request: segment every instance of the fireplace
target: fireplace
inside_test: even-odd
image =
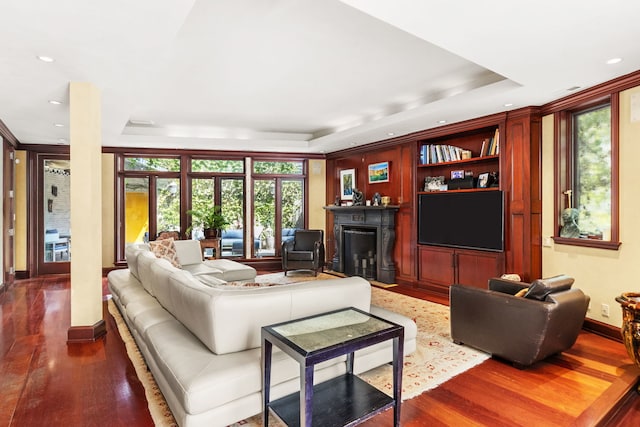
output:
[[[334,221],[334,256],[332,260],[332,270],[350,275],[356,275],[386,283],[395,283],[395,264],[393,260],[393,248],[395,241],[395,215],[399,206],[326,206],[325,209],[333,213]],[[352,248],[354,237],[361,242],[357,242],[358,247]],[[367,250],[359,247],[365,245]],[[346,247],[348,240],[350,247]]]
[[[377,234],[375,229],[369,228],[357,228],[345,227],[343,230],[343,253],[347,254],[344,258],[344,274],[351,275],[360,276],[370,280],[377,280],[376,263],[377,265],[376,252]]]

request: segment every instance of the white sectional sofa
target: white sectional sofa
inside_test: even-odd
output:
[[[415,351],[417,329],[413,321],[401,315],[370,305],[370,282],[358,277],[314,281],[268,287],[248,287],[224,286],[225,281],[254,280],[255,270],[229,260],[201,262],[199,243],[184,243],[176,241],[175,247],[183,268],[176,268],[167,260],[158,258],[146,248],[133,246],[127,248],[128,269],[110,271],[108,284],[114,300],[133,335],[179,426],[225,426],[261,412],[261,354],[260,327],[266,325],[346,307],[354,306],[405,326],[405,355]],[[272,399],[277,398],[299,390],[299,367],[295,361],[275,348],[272,364]],[[391,343],[387,342],[356,352],[354,371],[360,373],[389,362],[392,358]],[[345,373],[345,358],[339,358],[316,366],[315,383]],[[200,258],[197,263],[184,262]]]

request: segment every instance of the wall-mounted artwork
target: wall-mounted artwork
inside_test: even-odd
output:
[[[56,197],[58,194],[58,190],[57,186],[53,185],[51,187],[51,192],[52,196]]]
[[[340,184],[341,196],[340,196],[342,200],[353,200],[353,190],[356,184],[355,181],[355,169],[349,169],[340,171]]]
[[[370,184],[374,183],[389,182],[389,162],[383,162],[379,163],[371,164],[368,167],[368,180]]]

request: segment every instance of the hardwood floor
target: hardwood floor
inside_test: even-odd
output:
[[[95,343],[67,345],[66,336],[69,325],[69,276],[48,276],[18,281],[1,297],[2,329],[0,333],[0,426],[35,426],[48,425],[81,426],[149,426],[153,423],[148,411],[144,390],[137,378],[112,318],[104,308],[107,336]],[[585,331],[571,350],[521,371],[503,361],[491,359],[432,390],[402,404],[402,426],[472,426],[480,425],[501,426],[593,426],[597,425],[626,426],[640,426],[640,398],[633,389],[640,371],[629,360],[622,344]],[[365,422],[365,426],[391,426],[392,415],[389,411]],[[388,289],[418,297],[426,297],[423,293],[401,287]]]

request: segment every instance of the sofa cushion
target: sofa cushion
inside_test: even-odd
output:
[[[215,276],[225,281],[232,281],[253,280],[257,274],[256,270],[252,267],[231,260],[221,259],[217,259],[213,260],[209,260],[203,263],[207,267],[216,269],[222,272],[221,276],[217,275]]]
[[[154,279],[151,273],[152,264],[153,265],[160,261],[150,250],[145,252],[141,252],[137,257],[138,273],[139,279],[143,287],[149,294],[154,295],[151,285]]]
[[[199,241],[195,240],[178,240],[173,242],[177,253],[178,260],[182,266],[201,263],[203,260],[203,254],[201,246]]]
[[[135,278],[139,279],[137,265],[137,256],[143,251],[148,251],[149,249],[148,245],[142,244],[133,243],[129,244],[125,247],[125,259],[127,262],[128,267],[131,273]]]
[[[575,280],[565,275],[559,275],[549,278],[541,279],[537,279],[532,282],[527,293],[525,294],[524,298],[535,299],[543,302],[549,294],[570,289]]]
[[[313,261],[314,259],[314,252],[310,251],[301,251],[293,250],[287,252],[287,259],[290,261]]]
[[[182,268],[178,258],[173,238],[167,238],[169,239],[164,239],[153,241],[149,243],[151,251],[159,258],[163,258],[168,260],[171,264],[177,268]]]
[[[223,274],[222,270],[213,267],[213,266],[209,265],[205,262],[202,262],[194,264],[183,265],[183,270],[187,271],[195,276],[204,275],[208,275],[213,276],[218,278],[222,278]]]
[[[168,261],[165,259],[156,259],[150,266],[148,272],[146,275],[146,287],[144,281],[143,284],[147,290],[147,286],[150,293],[158,299],[160,294],[167,295],[169,294],[169,279],[170,275],[177,271],[183,271],[175,267]]]

